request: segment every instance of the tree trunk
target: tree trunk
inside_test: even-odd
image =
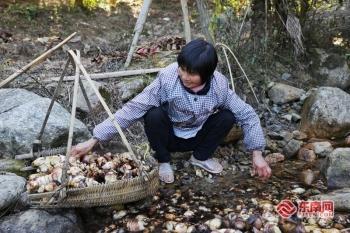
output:
[[[265,32],[264,34],[265,22],[265,1],[259,0],[253,0],[251,4],[251,8],[253,12],[252,18],[251,21],[251,29],[253,42],[254,46],[254,50],[255,50],[261,47],[262,38],[264,38]]]
[[[209,28],[210,18],[208,13],[206,0],[196,0],[198,10],[200,19],[201,28],[204,35],[207,41],[213,44],[214,42],[214,40],[211,34],[210,33]]]

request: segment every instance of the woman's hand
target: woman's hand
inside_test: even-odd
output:
[[[271,169],[268,164],[263,157],[261,151],[253,151],[253,170],[254,174],[256,174],[264,181],[268,179],[271,175]]]
[[[92,138],[87,141],[80,143],[73,147],[72,146],[71,154],[72,156],[80,158],[81,157],[84,155],[88,154],[92,149],[98,142],[98,140],[94,138]]]

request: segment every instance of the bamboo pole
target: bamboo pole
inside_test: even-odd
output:
[[[80,75],[80,71],[78,65],[75,65],[75,76],[73,94],[72,110],[71,113],[69,129],[67,146],[66,155],[62,172],[62,182],[63,186],[66,182],[67,178],[67,172],[69,164],[69,159],[71,152],[72,144],[74,129],[75,118],[76,114],[76,110],[78,94],[79,83]],[[60,193],[60,197],[63,198],[66,196],[66,191],[65,186]],[[77,53],[76,57],[79,62],[80,58],[80,53],[77,49],[76,53]]]
[[[103,98],[87,72],[80,62],[77,57],[73,52],[72,50],[68,50],[69,54],[71,55],[74,60],[75,63],[79,68],[82,72],[84,76],[88,81],[90,85],[94,91],[104,108],[108,115],[112,123],[113,123],[121,137],[122,141],[127,148],[130,153],[131,153],[132,157],[136,158],[135,155],[132,149],[121,128],[117,122],[116,123],[115,118],[114,116],[107,105]],[[137,161],[136,159],[134,160]]]
[[[191,33],[189,20],[188,7],[187,0],[181,0],[181,5],[183,14],[184,22],[184,31],[186,42],[187,43],[189,43],[191,40]]]
[[[162,68],[153,68],[149,69],[130,70],[122,71],[110,72],[102,73],[90,74],[90,78],[94,80],[103,79],[113,78],[131,76],[140,75],[159,72]],[[60,77],[54,77],[52,78],[41,80],[41,82],[47,82],[58,81]],[[74,77],[76,76],[68,76],[64,78],[63,81],[74,81]]]
[[[26,65],[22,68],[18,70],[0,83],[0,89],[8,84],[21,74],[25,72],[31,68],[39,64],[43,61],[49,56],[56,50],[62,46],[70,40],[76,35],[76,32],[74,32],[60,43],[55,46],[47,51]]]
[[[125,63],[124,66],[126,68],[129,66],[135,49],[140,35],[143,29],[144,24],[146,20],[149,9],[152,2],[152,0],[144,0],[143,3],[140,14],[138,17],[134,30],[134,35],[133,40],[131,44],[129,52]]]

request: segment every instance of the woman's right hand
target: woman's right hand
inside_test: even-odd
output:
[[[75,146],[72,147],[71,154],[72,156],[80,158],[81,157],[89,153],[98,142],[98,140],[94,138],[92,138],[87,141],[80,143]]]

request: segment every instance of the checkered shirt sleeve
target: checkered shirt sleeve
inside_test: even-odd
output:
[[[256,150],[263,151],[265,147],[265,140],[259,117],[251,106],[243,101],[238,95],[229,88],[228,83],[226,78],[224,77],[226,81],[226,86],[224,89],[224,95],[226,95],[226,99],[224,102],[223,108],[230,110],[234,115],[238,124],[242,127],[244,135],[244,144],[247,150],[250,151]]]

